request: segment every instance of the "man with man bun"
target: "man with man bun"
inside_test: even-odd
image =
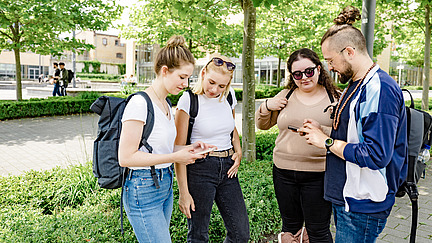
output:
[[[310,119],[305,120],[302,130],[308,133],[305,137],[308,143],[327,150],[324,198],[332,203],[336,230],[335,242],[374,242],[384,228],[392,207],[395,201],[395,193],[405,179],[407,172],[407,125],[405,107],[402,91],[394,80],[377,65],[373,61],[367,52],[366,41],[360,30],[352,26],[355,21],[360,19],[360,14],[357,8],[350,6],[345,8],[335,20],[335,24],[323,36],[321,42],[322,52],[330,70],[337,73],[341,82],[350,84],[344,91],[336,108],[332,131],[330,137],[323,133],[318,123]]]

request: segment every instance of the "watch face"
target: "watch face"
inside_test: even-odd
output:
[[[332,146],[334,141],[332,138],[329,138],[325,140],[325,145],[328,146]]]

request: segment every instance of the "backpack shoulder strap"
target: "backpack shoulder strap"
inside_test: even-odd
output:
[[[187,145],[191,144],[190,138],[191,138],[192,129],[194,124],[195,119],[197,115],[199,107],[198,100],[198,95],[192,92],[192,90],[186,90],[187,93],[188,91],[190,98],[190,103],[189,116],[188,131],[186,143]]]
[[[333,102],[334,104],[334,98],[330,91],[330,89],[329,91],[326,87],[326,91],[328,95],[329,99],[332,105]]]
[[[290,96],[291,96],[295,89],[294,87],[294,89],[290,89],[286,96],[286,99],[289,100]]]
[[[153,129],[154,123],[154,111],[151,99],[150,98],[147,93],[140,91],[134,94],[140,94],[146,100],[147,104],[147,115],[146,122],[143,129],[142,138],[139,147],[144,146],[150,152],[148,153],[152,153],[153,149],[152,148],[148,143],[147,141]],[[153,181],[155,184],[156,189],[159,189],[160,187],[156,173],[154,164],[153,166],[150,166],[151,174]]]
[[[151,153],[152,153],[152,147],[147,143],[147,139],[148,139],[153,129],[154,123],[154,111],[151,99],[150,98],[147,93],[140,91],[132,95],[138,94],[143,97],[146,101],[147,105],[147,115],[146,122],[143,129],[142,138],[139,147],[144,146],[145,146],[147,150]]]
[[[233,100],[232,93],[229,91],[227,98],[227,100],[230,106],[231,107],[233,103]]]
[[[170,108],[172,108],[172,104],[171,100],[167,97],[166,96],[166,101],[168,104]]]

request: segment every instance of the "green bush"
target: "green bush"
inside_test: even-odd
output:
[[[266,131],[260,130],[256,132],[256,159],[259,160],[268,160],[272,161],[273,154],[273,150],[275,146],[275,141],[279,133],[277,126],[273,126],[270,130]]]
[[[82,79],[96,80],[103,81],[111,81],[120,82],[122,75],[103,74],[101,73],[77,73],[77,75],[76,76],[81,78]]]
[[[124,220],[125,233],[123,237],[119,231],[120,220],[119,215],[120,190],[107,190],[99,188],[92,173],[91,162],[84,165],[78,165],[65,168],[56,168],[45,171],[31,171],[19,176],[0,177],[0,222],[0,242],[136,242],[133,231],[127,219]],[[242,188],[249,217],[252,242],[257,242],[266,235],[278,232],[281,226],[278,208],[272,182],[272,162],[268,160],[259,160],[253,163],[243,161],[239,171],[239,178]],[[174,207],[170,229],[173,242],[186,242],[187,224],[186,218],[180,211],[178,207],[178,191],[176,180],[174,186]],[[210,226],[210,242],[222,242],[226,233],[224,223],[215,205],[212,211],[212,218]],[[259,143],[271,143],[274,131],[260,133],[260,137],[257,141],[257,150],[270,149]],[[266,134],[270,134],[269,138],[265,138]]]
[[[94,98],[90,99],[78,97],[71,97],[67,96],[65,97],[49,97],[45,99],[34,99],[18,101],[0,101],[0,120],[21,118],[30,117],[51,116],[90,112],[89,106],[94,102]]]

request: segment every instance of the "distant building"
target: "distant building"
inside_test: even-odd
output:
[[[40,55],[30,52],[22,52],[20,56],[21,62],[21,73],[23,79],[37,79],[41,73],[48,75],[51,56]],[[15,52],[7,50],[2,50],[0,53],[0,80],[8,80],[15,79],[16,75]]]
[[[112,74],[119,74],[118,64],[126,64],[126,48],[125,44],[121,42],[119,37],[115,35],[93,32],[95,31],[81,31],[76,33],[76,38],[85,41],[85,43],[94,45],[95,49],[87,51],[80,55],[76,55],[76,71],[81,72],[84,67],[83,61],[97,61],[101,62],[101,72]],[[52,63],[62,61],[66,63],[66,69],[72,69],[72,52],[67,51],[59,58],[47,55],[41,55],[30,52],[21,52],[21,71],[23,79],[37,79],[41,73],[48,75],[53,73]],[[3,50],[0,53],[0,80],[4,80],[15,79],[16,74],[15,63],[15,56],[13,51]]]

